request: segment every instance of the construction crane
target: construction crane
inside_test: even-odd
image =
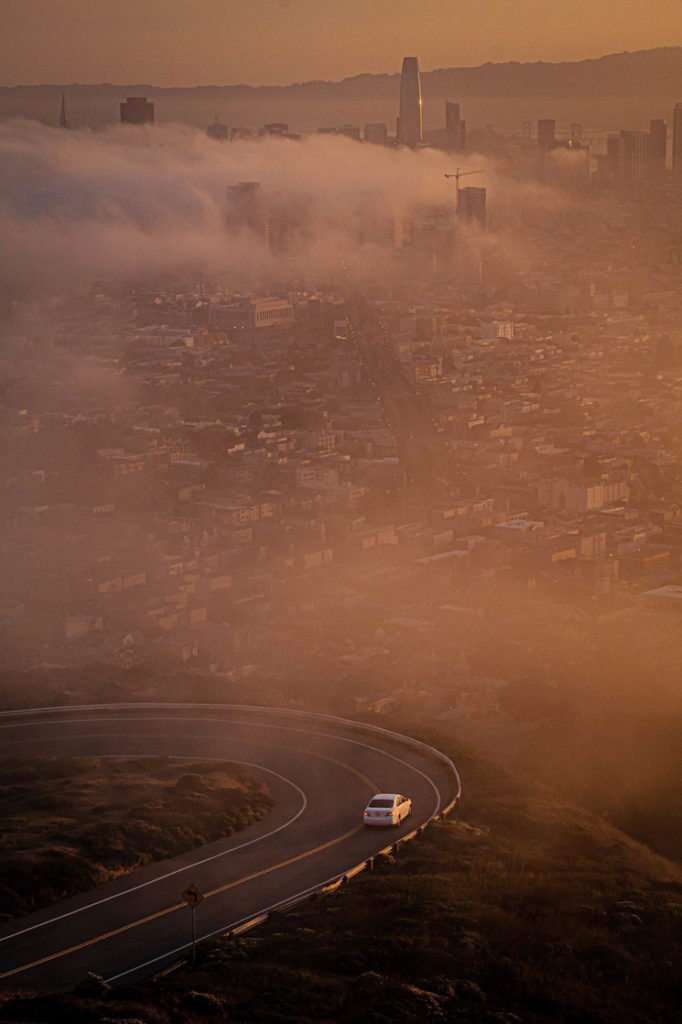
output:
[[[445,173],[445,178],[455,178],[456,182],[456,187],[458,193],[459,191],[459,179],[463,176],[472,175],[470,174],[486,173],[483,169],[468,171],[460,171],[458,166],[455,173],[451,174]]]

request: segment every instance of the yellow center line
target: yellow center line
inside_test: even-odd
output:
[[[367,785],[375,794],[379,792],[377,785],[371,781],[368,777],[358,770],[340,760],[328,756],[313,752],[306,751],[309,755],[336,765],[346,770],[350,773],[354,775]],[[299,748],[288,748],[286,747],[282,749],[291,749],[299,752]]]
[[[236,881],[229,883],[205,893],[205,897],[209,897],[223,892],[239,885],[258,878],[271,872],[290,865],[324,850],[345,840],[356,833],[362,830],[363,826],[355,827],[344,834],[315,848],[293,857],[275,866],[263,869],[250,875]]]
[[[365,784],[375,793],[379,792],[377,785],[373,782],[364,774],[355,768],[345,762],[317,752],[303,749],[299,747],[283,744],[274,745],[261,741],[254,741],[253,746],[266,747],[271,750],[283,750],[300,754],[328,762],[334,764],[359,778]],[[119,734],[117,735],[108,735],[107,738],[129,738],[129,734]],[[172,737],[172,734],[164,734],[162,738]],[[216,758],[216,763],[220,763],[220,759]],[[136,755],[130,755],[131,758]],[[190,757],[186,760],[192,760]],[[230,763],[228,758],[227,764]]]
[[[183,900],[182,902],[143,918],[65,949],[0,974],[0,980],[75,952],[87,947],[98,943],[155,919],[166,915],[187,905]]]
[[[285,744],[272,745],[262,741],[255,741],[252,745],[268,747],[268,749],[284,750],[302,754],[334,764],[354,775],[367,785],[374,793],[378,793],[380,789],[367,776],[347,763],[320,753]],[[129,738],[129,733],[121,734],[108,734],[106,738]],[[161,734],[161,738],[173,738],[173,734]],[[133,755],[118,755],[122,757],[136,757]],[[220,762],[221,758],[216,758],[216,763]],[[193,760],[188,757],[183,760]],[[22,741],[8,741],[17,743]],[[71,738],[82,738],[77,736]],[[229,759],[226,763],[230,764]]]
[[[122,926],[118,928],[31,962],[1,973],[0,980],[44,964],[101,942],[178,910],[186,907],[187,903],[183,901],[155,913]],[[350,830],[336,838],[278,864],[274,865],[212,890],[204,894],[205,898],[215,895],[290,865],[342,842],[363,829],[359,826]]]
[[[323,760],[339,767],[354,775],[364,783],[375,793],[379,792],[377,785],[364,774],[347,763],[315,751],[305,750],[299,747],[286,744],[274,745],[256,741],[256,745],[261,746],[266,746],[270,749],[277,749],[305,755],[319,760]]]

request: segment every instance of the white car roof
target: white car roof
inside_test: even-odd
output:
[[[393,793],[376,793],[371,799],[383,798],[386,799],[394,799],[401,794]]]

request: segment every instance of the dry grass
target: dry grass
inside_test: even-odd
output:
[[[0,897],[5,917],[20,915],[101,883],[151,861],[162,859],[229,835],[266,815],[272,802],[266,788],[254,780],[241,766],[206,763],[190,764],[169,759],[105,760],[94,758],[47,758],[27,760],[13,759],[0,762],[0,814],[4,823],[0,839]]]

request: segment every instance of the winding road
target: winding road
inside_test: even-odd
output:
[[[253,918],[323,887],[446,809],[459,796],[459,778],[453,764],[437,751],[385,730],[320,715],[236,706],[158,704],[60,708],[0,713],[0,756],[156,756],[238,762],[269,785],[275,805],[266,819],[231,837],[147,867],[0,928],[0,982],[2,986],[52,990],[71,988],[92,971],[112,982],[133,981],[161,970],[187,954],[191,943],[191,910],[180,895],[192,883],[205,895],[196,912],[197,940],[222,934]],[[403,792],[413,800],[413,816],[396,830],[368,829],[362,825],[362,810],[374,791]]]

